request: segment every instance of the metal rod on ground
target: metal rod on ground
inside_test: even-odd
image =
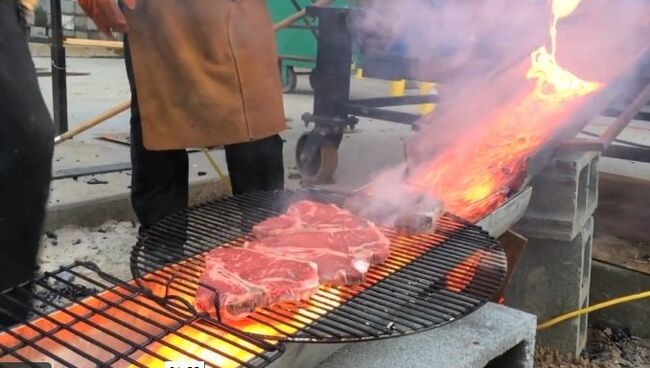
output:
[[[632,120],[638,115],[641,110],[650,100],[650,84],[648,84],[637,96],[632,102],[621,114],[608,128],[602,135],[600,139],[604,147],[607,148],[623,130],[629,123]]]
[[[306,16],[306,9],[302,9],[302,10],[296,13],[285,18],[274,24],[274,31],[277,31],[281,29],[285,28],[289,26],[298,20]],[[327,6],[331,4],[333,0],[320,0],[310,5],[317,7],[322,7]]]
[[[83,122],[79,126],[60,135],[55,138],[54,143],[57,144],[70,139],[79,134],[103,122],[120,113],[129,109],[131,103],[130,99],[122,102],[101,114]]]
[[[208,161],[218,175],[220,179],[224,182],[228,189],[232,191],[232,187],[229,178],[225,176],[225,175],[218,165],[214,160],[210,154],[208,149],[203,147],[202,151],[205,155]]]

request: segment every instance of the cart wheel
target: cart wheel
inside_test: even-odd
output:
[[[292,66],[287,66],[285,70],[282,80],[283,83],[282,88],[283,93],[289,93],[294,92],[297,86],[297,74]]]
[[[298,168],[303,178],[310,182],[315,183],[324,184],[333,182],[333,177],[338,164],[338,151],[336,141],[329,137],[325,137],[321,142],[319,148],[315,157],[302,157],[309,134],[305,132],[297,142],[296,151],[296,160]]]

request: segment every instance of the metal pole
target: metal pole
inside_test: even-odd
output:
[[[53,118],[57,134],[62,134],[68,130],[67,96],[66,75],[66,64],[65,49],[63,45],[63,34],[61,0],[50,0],[51,8],[51,62],[52,80],[53,102]]]

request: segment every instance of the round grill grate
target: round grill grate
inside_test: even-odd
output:
[[[388,229],[383,229],[391,241],[391,255],[386,263],[370,268],[365,284],[349,287],[330,288],[323,285],[309,301],[298,304],[285,303],[268,308],[258,308],[250,317],[232,326],[265,339],[299,342],[341,342],[364,341],[395,337],[416,333],[438,327],[467,315],[495,297],[506,275],[506,256],[499,244],[481,229],[449,215],[440,218],[435,234],[409,236],[400,234]],[[140,283],[162,297],[181,297],[191,305],[198,287],[200,274],[205,267],[204,254],[218,246],[228,245],[237,246],[250,239],[250,231],[253,225],[269,217],[281,214],[291,202],[302,199],[341,204],[346,197],[342,194],[322,191],[284,191],[259,193],[226,198],[177,213],[168,217],[142,234],[132,253],[131,264],[133,275]]]

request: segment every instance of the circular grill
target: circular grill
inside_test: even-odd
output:
[[[299,342],[344,342],[373,340],[407,335],[439,327],[469,314],[493,298],[500,288],[506,273],[506,256],[500,245],[484,231],[450,215],[443,215],[434,234],[404,235],[389,229],[382,229],[391,240],[391,255],[385,264],[370,267],[366,282],[360,285],[331,288],[323,285],[310,300],[299,304],[284,303],[266,308],[259,308],[247,318],[233,327],[265,339]],[[307,199],[341,205],[346,197],[342,194],[322,191],[284,191],[259,193],[225,198],[171,215],[141,234],[131,256],[132,275],[144,286],[160,296],[186,299],[189,308],[194,298],[201,273],[205,267],[205,253],[219,246],[238,246],[251,239],[250,232],[252,226],[269,217],[283,213],[287,206],[298,200]]]

